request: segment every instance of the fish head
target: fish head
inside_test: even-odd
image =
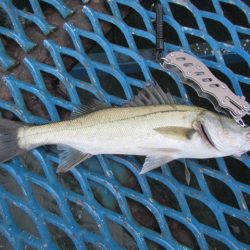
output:
[[[246,152],[250,151],[250,128],[244,128],[239,125],[232,119],[213,113],[209,111],[204,111],[200,113],[200,114],[194,124],[195,129],[196,129],[203,140],[210,146],[221,152],[222,154],[227,155],[233,155],[240,156]]]

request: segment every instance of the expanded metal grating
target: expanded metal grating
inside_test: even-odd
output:
[[[247,153],[240,159],[230,157],[223,159],[201,160],[187,160],[187,165],[191,175],[190,184],[185,177],[185,165],[182,160],[176,161],[144,175],[139,175],[143,159],[130,156],[97,156],[90,159],[68,173],[60,175],[55,173],[59,155],[53,149],[44,147],[0,165],[0,249],[174,249],[250,249],[250,159]],[[1,0],[0,11],[8,15],[13,28],[0,26],[0,65],[5,74],[2,78],[13,97],[9,100],[0,99],[0,108],[11,112],[21,120],[29,123],[40,124],[48,121],[30,111],[23,97],[23,93],[27,92],[43,105],[52,121],[60,120],[60,110],[70,111],[76,106],[85,102],[87,93],[111,104],[120,105],[133,98],[135,90],[156,79],[164,88],[183,98],[190,97],[192,102],[198,105],[208,106],[207,102],[201,100],[187,87],[183,86],[179,76],[172,72],[164,72],[155,60],[151,49],[155,43],[155,14],[151,6],[154,1],[123,0],[109,0],[110,15],[99,12],[87,5],[83,6],[82,13],[88,18],[93,30],[89,31],[82,29],[71,23],[67,17],[74,12],[61,0],[28,0],[33,11],[19,9],[9,0]],[[169,51],[183,49],[199,57],[213,72],[220,79],[228,83],[237,95],[245,95],[249,101],[250,67],[249,43],[250,39],[250,9],[247,5],[248,1],[226,0],[201,1],[195,0],[162,0],[164,14],[165,50]],[[42,1],[52,6],[65,18],[64,28],[74,43],[74,49],[61,46],[49,38],[43,41],[43,46],[53,60],[54,66],[42,63],[27,55],[36,44],[25,34],[24,20],[35,23],[44,35],[53,34],[54,27],[46,21],[41,6]],[[27,54],[23,60],[33,78],[34,84],[19,80],[19,76],[10,74],[10,69],[16,65],[16,60],[9,55],[4,38],[15,40]],[[54,95],[47,88],[44,79],[44,72],[57,78],[68,97],[64,99]],[[79,62],[77,66],[72,72],[67,71],[63,61],[64,56],[72,57]],[[99,47],[98,54],[89,54],[84,45],[83,40],[91,40]],[[109,23],[116,31],[115,35],[103,33],[101,23]],[[131,18],[123,19],[121,12],[124,8],[133,10]]]

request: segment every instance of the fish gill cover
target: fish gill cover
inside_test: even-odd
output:
[[[139,157],[99,156],[90,159],[68,173],[57,175],[58,154],[51,149],[45,147],[33,151],[23,156],[0,165],[0,246],[4,249],[179,249],[187,248],[196,249],[248,249],[250,245],[250,177],[250,159],[247,153],[241,159],[231,158],[207,160],[188,160],[186,164],[190,174],[190,184],[185,177],[185,164],[182,160],[173,162],[145,175],[139,175],[143,159]],[[85,103],[93,97],[116,105],[120,105],[133,98],[135,93],[155,78],[164,90],[168,89],[175,95],[182,98],[189,97],[193,104],[211,109],[211,105],[205,100],[197,97],[189,87],[185,87],[176,73],[163,71],[152,52],[155,45],[155,14],[151,7],[154,1],[125,0],[93,1],[83,7],[82,1],[56,0],[48,1],[36,0],[24,1],[25,7],[18,1],[0,1],[1,20],[0,27],[0,72],[1,76],[0,89],[0,104],[2,117],[37,124],[64,119],[79,103]],[[218,78],[228,84],[237,95],[244,95],[250,101],[249,89],[250,79],[249,71],[250,55],[250,9],[247,1],[227,1],[170,0],[162,1],[164,12],[164,36],[166,52],[182,49],[191,52],[203,61]]]

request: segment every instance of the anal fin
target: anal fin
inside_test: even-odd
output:
[[[64,173],[68,171],[79,164],[92,156],[91,154],[85,153],[77,150],[71,147],[63,145],[59,145],[57,148],[57,149],[63,151],[59,154],[60,162],[60,163],[57,169],[57,173]]]
[[[174,160],[175,159],[169,156],[149,155],[151,156],[147,156],[143,165],[143,167],[141,171],[140,170],[140,174],[143,174],[149,171],[161,166],[161,165],[165,164]]]

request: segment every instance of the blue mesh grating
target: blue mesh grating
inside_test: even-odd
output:
[[[185,179],[184,161],[177,161],[142,176],[138,174],[141,167],[141,159],[132,157],[104,156],[93,157],[67,174],[57,175],[55,171],[58,161],[58,155],[48,148],[40,148],[23,157],[16,158],[0,166],[0,245],[17,249],[183,249],[250,249],[250,184],[249,180],[250,157],[246,154],[240,160],[232,158],[199,161],[193,160],[186,161],[191,175],[191,181],[189,186]],[[153,60],[150,50],[141,50],[137,39],[143,39],[144,43],[155,45],[154,13],[150,9],[149,0],[142,4],[136,0],[112,0],[107,2],[111,11],[109,15],[97,11],[87,6],[83,7],[83,14],[87,16],[93,28],[91,32],[79,28],[66,20],[64,27],[74,43],[74,49],[63,47],[48,39],[43,42],[44,46],[53,60],[54,66],[44,64],[27,55],[24,61],[34,80],[34,84],[20,81],[17,76],[7,74],[2,78],[10,91],[13,99],[9,101],[0,100],[0,107],[13,113],[24,122],[40,124],[48,121],[30,112],[23,97],[23,91],[28,92],[39,99],[54,122],[60,120],[58,107],[69,111],[86,100],[81,97],[81,91],[90,93],[101,100],[120,105],[134,97],[134,88],[143,88],[148,81],[165,79],[164,84],[182,98],[190,97],[192,101],[197,103],[197,96],[188,95],[188,89],[181,82],[179,76],[172,72],[163,72],[158,63]],[[165,51],[177,50],[181,48],[198,56],[220,78],[230,84],[236,93],[250,97],[247,91],[250,80],[249,69],[250,9],[244,1],[234,0],[229,2],[221,0],[204,1],[162,0],[165,14]],[[21,19],[26,19],[36,24],[44,35],[52,32],[54,27],[46,22],[40,5],[42,1],[54,6],[64,18],[73,13],[61,0],[45,1],[29,0],[34,13],[17,9],[10,0],[0,1],[0,6],[9,17],[13,28],[0,27],[0,34],[16,40],[24,51],[28,51],[36,45],[26,36]],[[43,77],[43,72],[52,75],[58,79],[68,96],[68,100],[53,96],[46,87]],[[6,70],[15,65],[15,61],[8,54],[3,43],[0,39],[0,66]],[[112,37],[104,35],[100,22],[106,22],[113,26],[123,36],[122,43],[117,43]],[[87,53],[83,43],[84,39],[93,40],[102,49],[101,56]],[[134,24],[122,19],[121,9],[126,7],[132,8],[138,21]],[[72,73],[67,71],[63,59],[65,55],[75,58],[79,63]],[[120,90],[122,94],[118,95],[110,91],[107,79]],[[239,11],[241,18],[241,23],[232,13]],[[184,13],[186,18],[181,17],[179,13]],[[101,62],[105,55],[107,60]]]

